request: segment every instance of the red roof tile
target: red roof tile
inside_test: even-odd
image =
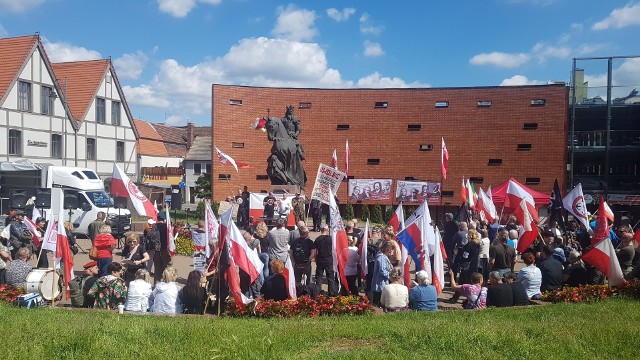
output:
[[[139,134],[141,139],[150,139],[159,141],[163,141],[163,139],[160,135],[156,130],[153,124],[149,122],[142,120],[134,119],[134,125]]]
[[[146,139],[140,138],[137,144],[138,154],[141,155],[155,156],[166,157],[170,155],[168,153],[164,143],[161,141],[157,141]]]
[[[62,90],[65,95],[68,105],[73,117],[77,121],[83,121],[101,83],[110,64],[110,59],[102,59],[89,61],[71,62],[52,64],[53,70]]]
[[[7,38],[0,39],[0,100],[4,98],[5,94],[9,89],[11,85],[16,79],[26,60],[28,55],[30,55],[38,41],[38,36],[36,35]]]

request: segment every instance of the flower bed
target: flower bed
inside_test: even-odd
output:
[[[189,256],[193,256],[194,252],[194,247],[192,239],[192,233],[190,228],[186,228],[184,222],[175,222],[174,225],[175,237],[176,253],[182,255]]]
[[[640,281],[631,281],[618,288],[610,289],[605,285],[590,285],[575,287],[566,287],[562,289],[543,293],[542,296],[542,300],[556,303],[559,302],[572,302],[574,303],[599,301],[618,294],[632,297],[640,299]]]
[[[8,302],[9,303],[13,303],[20,295],[24,294],[24,291],[22,287],[17,288],[10,286],[6,284],[0,284],[0,301]]]
[[[373,311],[368,299],[366,297],[348,296],[329,297],[323,296],[318,296],[315,300],[308,296],[302,296],[295,300],[276,301],[259,299],[243,307],[235,304],[233,300],[229,303],[227,314],[234,317],[252,317],[267,318],[276,317],[280,318],[301,316],[306,317],[346,315],[361,315],[369,313]]]

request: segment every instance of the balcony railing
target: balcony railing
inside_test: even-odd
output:
[[[577,149],[584,148],[597,149],[606,147],[606,130],[598,130],[594,131],[574,131],[574,145]],[[635,147],[640,148],[640,131],[626,130],[610,130],[610,147],[627,147],[631,148]],[[571,136],[569,136],[568,146],[571,147]]]

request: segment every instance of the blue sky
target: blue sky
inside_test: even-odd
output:
[[[41,33],[50,58],[55,62],[112,57],[134,118],[179,125],[192,121],[199,125],[210,125],[211,83],[264,86],[340,88],[365,87],[445,87],[544,84],[550,81],[569,81],[573,57],[640,55],[640,1],[594,0],[478,0],[442,1],[408,0],[323,1],[219,0],[120,0],[98,1],[68,0],[0,0],[0,37]],[[640,87],[640,59],[614,61],[614,83],[619,86],[614,95],[624,96],[633,87]],[[606,95],[606,90],[596,87],[606,84],[606,61],[580,62],[593,89],[590,95]]]

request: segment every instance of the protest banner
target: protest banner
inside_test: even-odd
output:
[[[383,201],[390,202],[392,199],[392,179],[349,179],[349,197],[351,202],[366,201]]]
[[[311,199],[316,199],[325,204],[329,204],[330,194],[332,191],[334,195],[337,192],[341,183],[345,176],[345,173],[337,170],[331,167],[321,163],[318,170],[315,183],[311,195]]]
[[[439,204],[441,195],[441,182],[428,182],[406,181],[397,181],[396,196],[395,202],[401,202],[404,204],[418,204],[426,200],[428,204]]]

